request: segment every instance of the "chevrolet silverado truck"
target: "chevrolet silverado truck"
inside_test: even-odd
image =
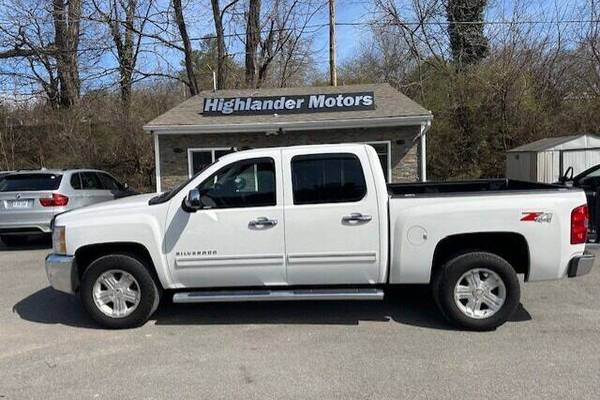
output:
[[[312,300],[383,300],[385,289],[402,284],[431,284],[433,296],[443,316],[466,330],[491,330],[506,322],[520,302],[519,273],[528,282],[575,277],[590,272],[595,257],[585,252],[587,229],[586,195],[580,189],[502,179],[438,183],[386,184],[377,152],[365,144],[336,144],[248,150],[227,154],[173,190],[156,195],[140,195],[81,208],[58,215],[53,222],[53,253],[46,258],[45,267],[50,284],[57,290],[79,295],[85,309],[96,322],[107,328],[125,328],[143,325],[157,308],[161,296],[168,296],[176,303]]]

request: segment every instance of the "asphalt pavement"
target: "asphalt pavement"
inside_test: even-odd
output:
[[[86,315],[78,298],[59,293],[48,287],[42,261],[50,249],[46,242],[38,241],[20,249],[0,248],[0,399],[289,399],[600,399],[600,271],[597,267],[588,276],[567,280],[525,284],[522,293],[522,304],[510,322],[493,332],[479,333],[456,331],[439,316],[426,287],[403,287],[388,295],[385,302],[311,302],[175,305],[165,302],[145,326],[132,330],[114,331],[99,329]]]

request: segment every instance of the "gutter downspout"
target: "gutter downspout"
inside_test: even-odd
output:
[[[155,172],[156,190],[157,194],[162,192],[161,187],[161,179],[160,162],[159,153],[160,155],[159,146],[159,134],[155,132],[152,132],[152,133],[154,137],[154,148],[155,168]]]
[[[426,169],[426,135],[431,126],[431,120],[421,124],[420,132],[419,136],[420,140],[420,178],[421,182],[426,182],[427,178]]]

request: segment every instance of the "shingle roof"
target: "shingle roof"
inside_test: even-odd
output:
[[[564,144],[581,138],[585,136],[596,140],[600,140],[600,138],[594,135],[584,134],[579,134],[577,135],[573,135],[553,137],[541,139],[518,147],[517,147],[507,151],[512,152],[533,152],[549,150],[556,147]]]
[[[354,85],[333,87],[329,86],[317,87],[275,88],[236,90],[205,91],[187,100],[151,121],[144,126],[145,130],[151,131],[155,129],[178,128],[191,128],[195,127],[204,128],[231,126],[243,126],[290,123],[290,124],[324,122],[342,120],[352,120],[379,119],[405,117],[421,117],[425,120],[431,120],[432,113],[393,88],[388,84],[369,84],[367,85]],[[375,109],[371,110],[288,114],[203,116],[202,112],[204,97],[231,97],[286,96],[316,94],[342,94],[352,92],[363,92],[373,90],[375,99]]]

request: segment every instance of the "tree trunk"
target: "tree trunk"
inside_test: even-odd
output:
[[[197,95],[199,91],[198,84],[194,68],[193,48],[189,37],[183,14],[181,0],[173,0],[173,5],[175,13],[175,18],[183,44],[184,52],[184,58],[189,90],[191,96]],[[210,0],[214,2],[219,0]]]
[[[68,107],[76,103],[79,97],[80,91],[80,85],[78,65],[78,55],[81,9],[81,0],[71,0],[67,3],[63,0],[53,0],[53,18],[55,33],[56,61],[57,65],[57,77],[60,85],[59,90],[59,101],[60,105]]]
[[[261,0],[249,0],[249,6],[247,16],[246,34],[245,55],[245,77],[246,87],[253,88],[257,86],[257,73],[258,67],[257,52],[260,40],[260,20]]]
[[[225,43],[222,13],[220,9],[219,0],[211,0],[217,44],[217,60],[216,83],[216,89],[223,89],[225,84],[225,63],[226,59],[225,50]]]

